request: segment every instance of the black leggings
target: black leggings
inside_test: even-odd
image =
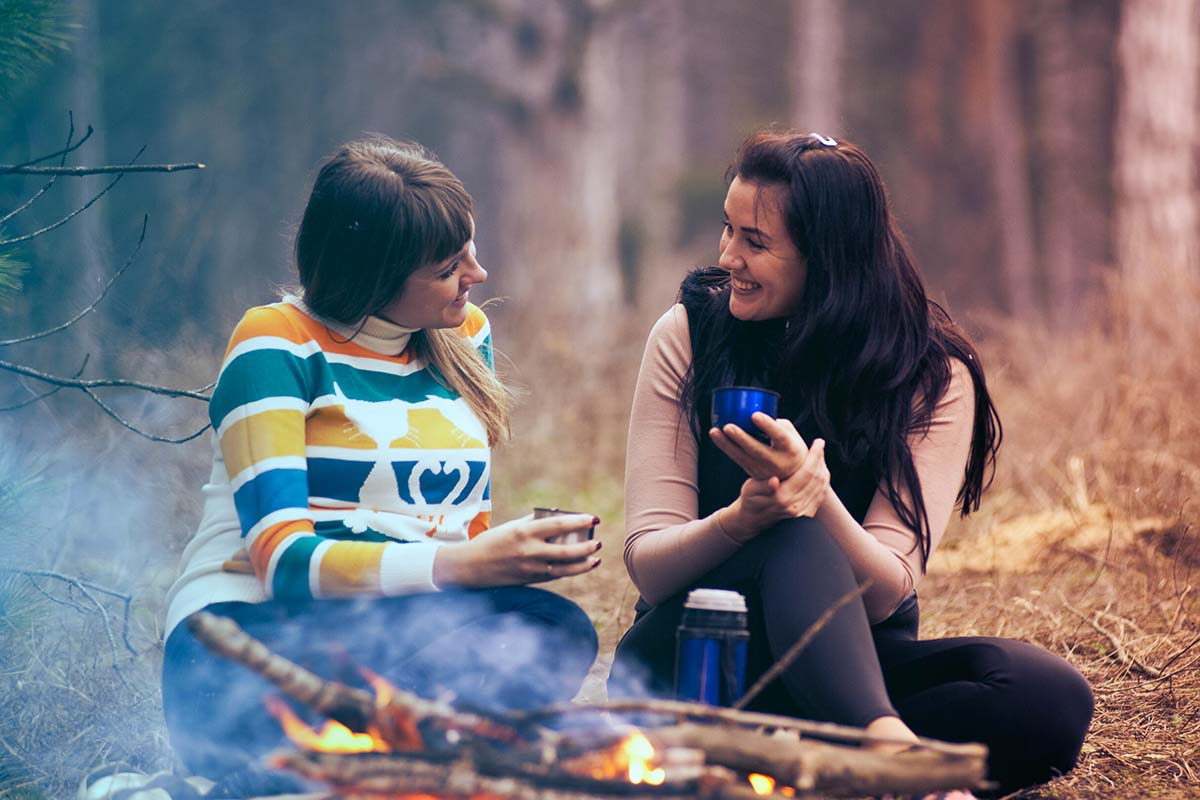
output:
[[[914,594],[889,619],[870,627],[861,601],[844,606],[783,675],[749,705],[756,710],[863,727],[880,716],[897,715],[920,736],[954,742],[979,741],[989,747],[989,778],[1006,791],[1046,780],[1073,768],[1093,712],[1092,692],[1083,677],[1068,662],[1032,644],[992,637],[965,637],[917,641],[919,611]],[[690,587],[730,588],[745,594],[749,608],[750,640],[747,669],[747,687],[796,641],[822,613],[855,587],[855,579],[840,547],[814,519],[787,520],[757,537]],[[687,590],[640,614],[617,648],[609,683],[610,697],[669,696],[672,691],[676,631]]]

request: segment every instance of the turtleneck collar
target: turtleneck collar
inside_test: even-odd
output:
[[[403,352],[411,339],[411,335],[421,329],[405,327],[378,316],[370,316],[360,325],[347,325],[322,317],[309,308],[301,297],[293,295],[286,295],[283,300],[319,322],[341,338],[351,339],[357,344],[380,355],[395,356]]]

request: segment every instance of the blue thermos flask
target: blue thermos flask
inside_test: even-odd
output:
[[[675,694],[678,699],[696,701],[715,706],[730,706],[742,696],[744,686],[748,640],[747,609],[744,597],[736,591],[710,589],[698,589],[689,591],[676,637]]]

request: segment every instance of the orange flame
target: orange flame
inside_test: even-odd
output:
[[[376,715],[388,732],[387,740],[395,749],[403,751],[421,751],[425,745],[412,715],[400,705],[388,708],[396,693],[396,688],[381,676],[361,667],[359,671],[375,691],[375,707],[381,711]]]
[[[662,768],[652,767],[655,751],[653,746],[645,736],[635,731],[619,744],[619,751],[628,764],[628,778],[631,783],[638,784],[661,785],[665,779],[665,772]]]
[[[265,701],[269,712],[278,719],[289,739],[298,746],[304,749],[317,751],[347,753],[368,752],[388,752],[390,748],[380,739],[370,733],[356,733],[336,721],[327,720],[319,733],[309,726],[293,713],[291,709],[280,699],[268,696]]]
[[[753,789],[756,794],[763,795],[772,793],[775,787],[775,780],[769,776],[757,773],[750,773],[747,777]]]

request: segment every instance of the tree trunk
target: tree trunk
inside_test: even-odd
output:
[[[1110,155],[1108,130],[1112,112],[1108,97],[1112,78],[1106,66],[1115,34],[1105,3],[1078,4],[1069,0],[1038,0],[1032,31],[1036,52],[1036,80],[1039,145],[1035,148],[1034,162],[1041,181],[1040,229],[1039,233],[1040,259],[1045,269],[1049,322],[1062,331],[1085,321],[1088,295],[1096,274],[1110,260],[1108,231]]]
[[[844,46],[843,13],[840,0],[793,0],[790,4],[792,43],[788,73],[792,100],[791,117],[793,126],[802,131],[816,131],[828,136],[841,135],[843,128],[840,101],[842,86],[842,62]]]
[[[1118,54],[1120,72],[1116,131],[1117,253],[1121,274],[1133,285],[1162,287],[1163,292],[1153,295],[1159,302],[1171,304],[1173,279],[1194,273],[1197,263],[1197,206],[1195,149],[1197,142],[1197,73],[1200,67],[1195,0],[1125,0],[1120,23]],[[1162,313],[1162,306],[1145,310],[1147,315]]]
[[[983,57],[987,80],[993,190],[1000,229],[1001,266],[1009,311],[1018,318],[1029,319],[1037,315],[1036,261],[1032,221],[1032,205],[1026,142],[1026,129],[1020,101],[1015,42],[1015,15],[1020,11],[1007,0],[984,0],[978,9],[983,46]]]

